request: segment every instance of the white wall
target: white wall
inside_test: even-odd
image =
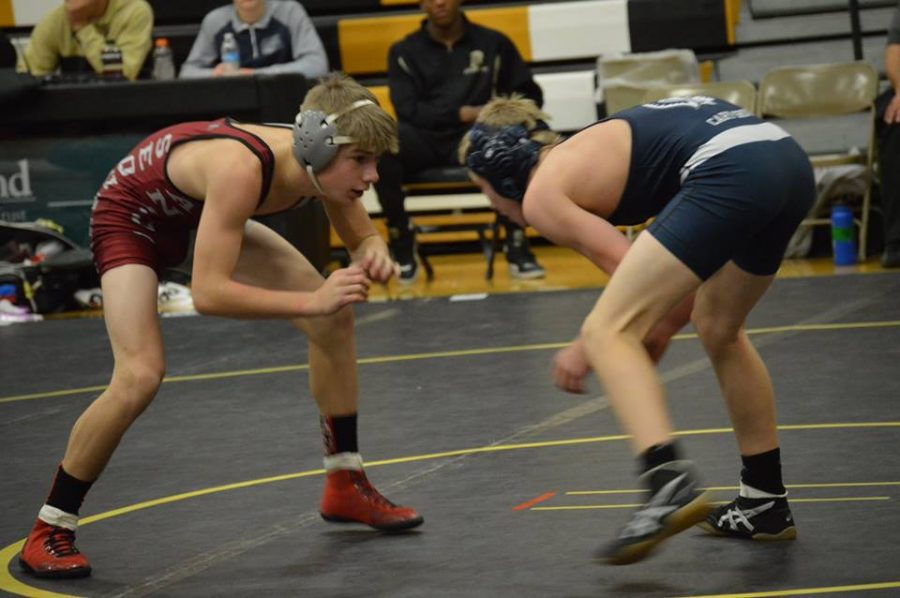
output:
[[[62,4],[62,0],[12,0],[12,4],[14,21],[16,26],[33,26],[46,14],[54,8]]]
[[[530,5],[528,9],[529,29],[532,47],[532,61],[537,62],[557,59],[594,58],[602,54],[631,51],[627,0],[596,0],[588,1]]]

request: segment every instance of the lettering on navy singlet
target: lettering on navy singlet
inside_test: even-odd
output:
[[[621,119],[629,123],[632,131],[632,151],[628,179],[625,190],[617,208],[608,220],[615,224],[637,224],[658,213],[682,187],[685,166],[703,145],[726,130],[764,122],[748,111],[725,101],[703,96],[678,98],[669,98],[631,108],[615,114],[606,120]]]

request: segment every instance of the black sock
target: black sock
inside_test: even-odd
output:
[[[88,482],[76,479],[66,472],[60,464],[53,482],[46,504],[69,514],[78,515],[80,508],[87,493],[91,487],[93,482]]]
[[[749,456],[741,456],[743,467],[741,474],[741,479],[744,484],[766,493],[778,495],[784,494],[786,490],[783,484],[781,471],[780,452],[779,448],[774,449],[760,454]]]
[[[320,421],[325,449],[325,454],[330,455],[347,452],[358,452],[357,429],[357,414],[342,416],[320,416]]]
[[[674,461],[679,459],[679,452],[675,441],[670,441],[665,443],[651,446],[639,456],[642,465],[641,474],[665,463]]]

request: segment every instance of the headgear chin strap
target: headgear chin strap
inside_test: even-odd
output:
[[[534,131],[550,129],[545,122],[539,120],[534,128],[528,129],[522,125],[495,127],[477,122],[469,132],[470,147],[466,159],[466,166],[471,170],[488,181],[501,196],[520,202],[523,200],[530,173],[537,161],[542,144],[529,138]]]
[[[354,143],[354,139],[350,137],[339,135],[335,121],[341,116],[361,107],[375,103],[368,99],[362,99],[354,102],[344,110],[326,115],[324,112],[316,110],[305,110],[298,113],[293,124],[293,148],[294,156],[302,167],[306,170],[319,193],[325,194],[315,175],[325,169],[338,152],[339,145]]]

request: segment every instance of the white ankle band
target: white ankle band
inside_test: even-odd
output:
[[[68,513],[50,505],[44,504],[38,514],[38,518],[52,526],[62,527],[73,531],[77,530],[78,524],[78,516],[73,514]]]
[[[359,453],[351,452],[345,452],[332,455],[325,456],[323,461],[326,471],[343,470],[356,470],[358,471],[363,469],[363,461]]]
[[[786,492],[782,494],[773,494],[762,491],[748,485],[747,486],[742,480],[740,483],[739,496],[746,498],[756,499],[767,498],[782,498],[786,497],[788,493]]]

